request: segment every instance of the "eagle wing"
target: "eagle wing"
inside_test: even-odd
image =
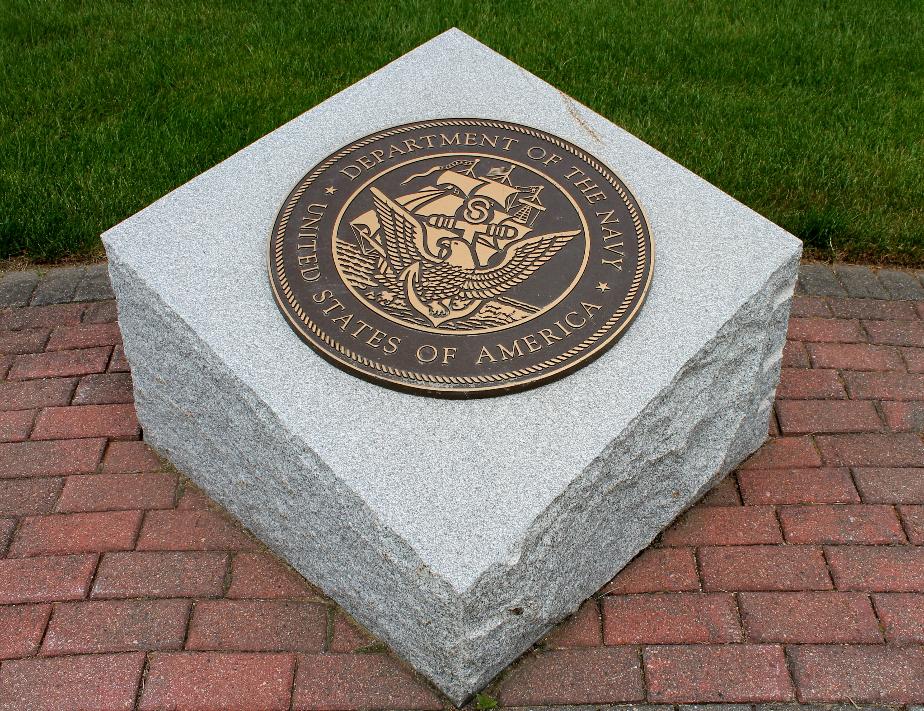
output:
[[[488,299],[499,295],[526,279],[550,259],[575,236],[580,234],[580,230],[573,230],[526,237],[508,245],[505,255],[500,264],[490,269],[471,273],[460,291],[460,298],[475,299]]]
[[[379,224],[384,234],[383,241],[388,263],[395,273],[399,274],[407,267],[423,258],[419,245],[423,244],[424,235],[423,226],[415,216],[399,204],[374,187],[370,187]]]
[[[446,298],[455,297],[466,282],[467,277],[472,273],[468,270],[445,262],[443,263],[428,263],[424,265],[422,272],[422,281],[420,293],[429,300],[438,300]]]

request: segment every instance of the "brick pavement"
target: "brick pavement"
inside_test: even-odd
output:
[[[924,702],[924,282],[912,272],[805,264],[794,306],[770,441],[485,691],[506,707],[630,705],[654,710],[689,704],[725,704],[724,709],[782,709],[791,704],[910,706]],[[103,266],[0,275],[0,710],[139,709],[440,709],[449,704],[328,599],[280,562],[145,445],[133,410],[130,383]]]

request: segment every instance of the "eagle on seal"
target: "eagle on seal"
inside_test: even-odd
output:
[[[370,187],[375,211],[384,236],[383,245],[387,267],[404,287],[408,304],[435,326],[450,320],[473,314],[487,300],[498,296],[527,279],[566,245],[580,230],[563,231],[514,239],[506,244],[483,265],[479,264],[474,245],[461,236],[442,237],[436,241],[435,253],[427,243],[424,224],[412,213],[376,188]],[[447,220],[441,216],[430,216],[428,223],[442,226]]]

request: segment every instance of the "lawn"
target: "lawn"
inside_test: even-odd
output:
[[[924,3],[781,0],[770,2],[498,2],[480,1],[227,3],[179,0],[145,3],[0,1],[0,258],[21,257],[40,262],[101,255],[99,233],[267,132],[448,27],[456,25],[635,134],[805,240],[811,257],[924,266]]]

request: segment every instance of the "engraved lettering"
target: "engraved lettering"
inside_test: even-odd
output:
[[[437,358],[438,354],[437,348],[428,344],[424,344],[419,347],[416,352],[416,358],[421,363],[427,363],[431,362]]]
[[[573,328],[579,328],[585,325],[586,321],[577,311],[572,311],[566,314],[564,319],[567,324]]]
[[[331,320],[335,323],[339,323],[341,331],[345,331],[347,327],[353,318],[353,314],[348,313],[342,316],[336,317]]]
[[[537,341],[535,335],[531,334],[523,336],[523,340],[527,347],[530,352],[534,352],[538,350],[542,347]]]
[[[360,327],[355,331],[350,334],[354,338],[358,338],[361,333],[365,330],[373,329],[372,327],[364,321],[358,319],[357,323]]]
[[[589,318],[593,318],[595,312],[603,308],[602,306],[590,303],[581,302],[581,306],[583,307]]]
[[[561,340],[561,337],[554,335],[552,329],[544,328],[539,330],[539,334],[545,339],[547,345],[552,345],[553,342]]]
[[[489,350],[486,346],[482,346],[479,356],[476,362],[477,365],[479,365],[487,358],[491,363],[496,362],[496,360]]]
[[[524,356],[519,339],[513,341],[509,350],[502,344],[498,344],[498,348],[501,355],[501,360],[507,360],[516,357]]]

